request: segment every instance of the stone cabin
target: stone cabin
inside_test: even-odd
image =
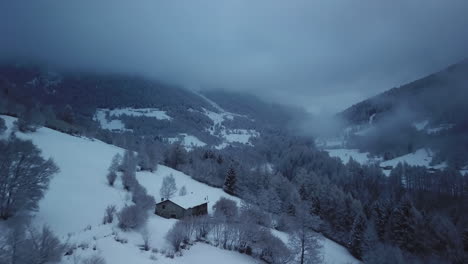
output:
[[[201,198],[203,199],[196,198],[190,195],[180,196],[162,201],[156,204],[155,213],[156,214],[162,217],[169,218],[181,219],[185,217],[205,215],[208,214],[208,197]]]

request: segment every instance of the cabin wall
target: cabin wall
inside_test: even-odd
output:
[[[156,207],[155,214],[167,218],[173,218],[180,219],[184,217],[185,213],[185,209],[169,201],[165,202],[163,202],[156,205]]]
[[[209,214],[208,213],[207,203],[205,203],[189,209],[186,212],[186,216],[197,216]]]

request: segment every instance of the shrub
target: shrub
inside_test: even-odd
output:
[[[105,224],[112,223],[114,218],[114,214],[116,213],[116,209],[115,205],[110,205],[106,208],[105,213],[103,220],[103,224]]]
[[[122,208],[122,209],[118,215],[119,220],[119,224],[118,225],[121,229],[126,230],[134,229],[139,227],[143,225],[145,222],[147,218],[147,213],[140,207],[136,205],[132,205]]]
[[[109,171],[106,177],[109,185],[112,186],[114,186],[114,183],[117,177],[117,175],[115,171]]]
[[[106,264],[106,261],[101,257],[97,255],[94,255],[90,257],[83,260],[82,263],[83,264]]]

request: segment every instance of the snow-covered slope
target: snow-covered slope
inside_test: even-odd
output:
[[[105,179],[106,172],[113,156],[117,153],[122,153],[123,149],[96,140],[68,135],[46,128],[40,128],[37,132],[25,134],[17,133],[18,137],[25,139],[31,139],[42,151],[43,157],[52,157],[60,168],[60,172],[52,179],[49,189],[40,204],[40,208],[32,221],[39,226],[46,223],[66,242],[77,247],[72,255],[64,257],[63,262],[67,264],[78,263],[83,259],[97,254],[103,257],[110,264],[147,263],[219,263],[221,259],[223,263],[258,263],[258,261],[248,256],[235,252],[223,250],[206,244],[198,243],[194,245],[188,250],[183,250],[183,256],[177,256],[172,259],[164,256],[169,247],[164,236],[177,220],[164,218],[151,214],[145,228],[140,232],[124,232],[112,224],[105,225],[101,223],[105,208],[109,205],[116,205],[118,209],[127,204],[131,204],[131,198],[128,192],[124,191],[118,179],[115,187],[108,186]],[[225,193],[220,189],[211,187],[196,181],[183,173],[164,166],[160,165],[155,173],[143,172],[137,172],[137,179],[157,200],[163,177],[170,174],[174,176],[178,188],[185,186],[188,193],[186,198],[190,199],[191,195],[208,196],[210,212],[214,203],[221,197],[226,197],[241,203],[240,199],[231,196]],[[328,240],[324,240],[324,251],[326,263],[341,264],[358,262],[344,248]],[[143,251],[138,247],[143,243],[142,233],[145,229],[149,233],[151,247],[155,250]],[[9,129],[4,135],[9,133],[15,118],[3,116]]]

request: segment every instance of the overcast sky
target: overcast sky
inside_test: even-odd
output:
[[[38,60],[57,66],[104,71],[137,73],[193,88],[226,89],[252,92],[266,99],[302,106],[313,112],[333,112],[341,110],[367,97],[418,78],[468,57],[468,1],[464,0],[340,0],[303,0],[214,0],[210,1],[200,0],[175,1],[169,0],[33,0],[0,0],[0,59],[10,58]]]

